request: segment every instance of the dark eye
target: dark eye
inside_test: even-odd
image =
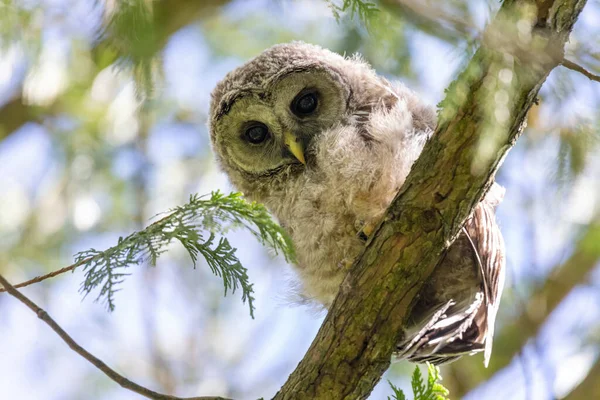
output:
[[[291,111],[296,115],[300,117],[308,115],[312,113],[316,110],[318,103],[318,97],[316,91],[304,91],[299,94],[296,97],[292,102],[291,107]]]
[[[244,133],[244,138],[249,142],[253,144],[259,144],[265,141],[269,136],[269,132],[267,126],[259,122],[255,122],[248,126]]]

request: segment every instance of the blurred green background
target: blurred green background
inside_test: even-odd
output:
[[[338,22],[326,0],[167,0],[145,1],[45,0],[0,1],[0,272],[14,284],[70,264],[76,251],[111,247],[122,236],[146,226],[154,215],[186,202],[190,194],[232,189],[213,161],[206,126],[210,90],[226,73],[273,44],[301,39],[348,55],[359,51],[380,73],[406,83],[434,105],[444,97],[444,90],[475,50],[484,27],[499,6],[499,1],[443,1],[382,0],[376,3],[380,11],[368,19],[368,30],[357,15],[341,11]],[[441,369],[452,399],[600,399],[600,271],[600,84],[562,66],[553,71],[540,93],[540,104],[530,112],[527,129],[500,169],[497,179],[508,190],[497,215],[506,241],[508,258],[507,283],[499,314],[491,366],[484,370],[482,356],[468,357]],[[253,321],[237,295],[223,297],[222,283],[201,264],[195,271],[183,248],[174,245],[155,267],[133,266],[117,297],[115,312],[78,294],[83,275],[79,270],[22,290],[50,313],[78,342],[125,376],[152,389],[181,396],[220,395],[241,399],[267,398],[276,392],[305,353],[322,321],[323,313],[294,304],[288,294],[295,278],[283,259],[271,256],[247,233],[237,232],[229,236],[254,284],[257,310]],[[0,383],[2,398],[27,400],[130,399],[139,397],[121,388],[65,346],[54,333],[13,297],[0,293]],[[600,1],[588,1],[567,47],[567,57],[595,73],[600,73]],[[412,366],[407,363],[393,364],[371,396],[381,400],[392,393],[385,379],[405,389]]]

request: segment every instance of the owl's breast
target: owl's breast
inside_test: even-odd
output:
[[[297,260],[296,269],[302,281],[304,296],[317,301],[328,307],[335,297],[353,259],[357,256],[364,245],[358,234],[358,220],[352,212],[340,212],[344,205],[340,204],[338,210],[315,210],[311,215],[298,213],[296,218],[287,225],[296,248]]]
[[[332,185],[330,181],[314,175],[305,175],[285,191],[280,198],[265,202],[290,235],[294,243],[297,256],[296,270],[301,280],[303,289],[302,296],[310,300],[315,300],[326,307],[330,306],[338,291],[340,285],[353,261],[365,245],[360,233],[364,224],[378,221],[385,211],[395,192],[390,188],[389,193],[384,200],[359,191],[350,195],[340,187]]]
[[[405,103],[398,101],[392,110],[381,110],[371,113],[367,125],[361,126],[340,124],[316,134],[308,151],[312,156],[305,170],[285,181],[285,186],[272,191],[266,199],[261,199],[289,232],[295,245],[298,261],[297,270],[301,279],[306,297],[317,301],[328,307],[336,295],[349,267],[365,245],[359,234],[364,224],[376,225],[403,183],[427,136],[416,134]],[[369,133],[369,140],[360,132],[366,128]]]

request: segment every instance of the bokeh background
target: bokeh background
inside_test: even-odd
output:
[[[483,28],[499,6],[499,1],[428,1],[382,0],[376,3],[380,11],[366,29],[360,18],[342,12],[337,22],[326,0],[161,0],[151,1],[34,0],[0,0],[0,272],[14,284],[70,264],[79,250],[108,248],[121,237],[150,224],[152,216],[186,202],[190,194],[232,189],[211,155],[206,125],[210,90],[229,71],[273,44],[295,40],[313,42],[345,54],[360,52],[383,75],[403,81],[434,105],[444,97],[444,91],[476,48]],[[441,369],[452,399],[600,399],[600,271],[600,84],[560,66],[551,73],[529,118],[527,129],[501,168],[497,179],[508,191],[497,214],[508,248],[508,279],[499,315],[491,366],[484,370],[482,356],[468,357]],[[78,291],[84,275],[79,270],[23,289],[24,293],[46,309],[78,342],[125,376],[154,390],[183,396],[220,395],[246,400],[272,396],[299,362],[321,324],[323,313],[294,303],[287,294],[295,279],[289,266],[260,246],[251,235],[240,231],[229,235],[254,284],[257,311],[253,320],[238,293],[223,298],[223,284],[201,263],[195,270],[184,249],[174,245],[155,266],[133,266],[116,299],[116,310],[111,313],[91,295],[83,300]],[[121,388],[72,351],[28,309],[7,294],[0,294],[0,398],[22,400],[135,399],[140,397]],[[600,73],[600,1],[589,0],[576,26],[566,55],[592,72]],[[407,389],[412,365],[398,362],[391,367],[370,398],[383,399],[392,394],[386,380]]]

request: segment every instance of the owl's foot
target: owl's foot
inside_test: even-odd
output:
[[[338,263],[338,267],[341,269],[348,271],[354,262],[354,259],[350,258],[344,258]]]
[[[376,223],[372,222],[365,222],[358,233],[358,237],[364,241],[366,242],[371,236],[375,229],[377,225]]]

